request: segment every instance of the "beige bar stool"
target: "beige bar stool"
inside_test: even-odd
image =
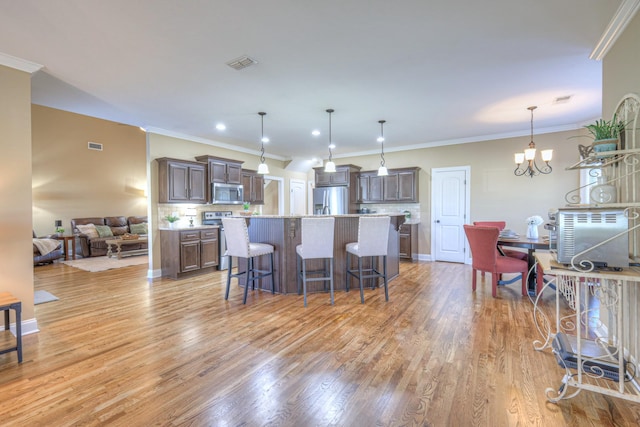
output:
[[[345,279],[346,291],[349,292],[349,275],[358,278],[360,287],[361,303],[364,303],[363,279],[374,278],[384,278],[385,299],[388,301],[387,267],[386,258],[387,258],[390,217],[386,216],[382,217],[363,217],[359,218],[358,238],[358,242],[346,244],[346,272]],[[362,257],[371,257],[371,268],[365,269],[362,268]],[[358,259],[358,269],[351,269],[351,264],[350,255],[355,255]],[[383,269],[382,273],[377,270],[375,263],[377,257],[382,257]]]
[[[273,270],[274,262],[273,258],[274,246],[263,243],[251,243],[249,237],[246,221],[244,218],[223,218],[222,221],[224,227],[227,250],[224,256],[229,256],[229,264],[226,287],[225,300],[228,300],[231,278],[240,276],[246,274],[246,280],[244,292],[243,304],[246,304],[248,290],[250,283],[255,290],[255,281],[271,275],[271,290],[274,294],[274,285]],[[247,258],[247,268],[245,271],[232,274],[232,257]],[[270,255],[270,270],[259,270],[254,268],[254,258],[265,255]]]
[[[301,222],[302,238],[302,243],[296,246],[297,257],[296,258],[298,295],[300,292],[300,284],[303,283],[304,297],[304,306],[307,307],[307,282],[320,281],[324,281],[326,291],[326,282],[330,281],[330,294],[331,304],[334,305],[334,283],[333,279],[334,267],[334,231],[335,217],[320,217],[318,218],[302,218]],[[307,271],[306,266],[306,261],[310,259],[323,259],[324,263],[324,269],[311,271]],[[319,277],[308,278],[307,275],[323,274]],[[326,267],[328,262],[329,268]]]

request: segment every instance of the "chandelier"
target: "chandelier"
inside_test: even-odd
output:
[[[524,150],[524,153],[515,153],[515,162],[517,166],[513,173],[517,176],[526,176],[531,178],[534,176],[541,174],[548,174],[552,172],[552,168],[549,163],[552,158],[553,150],[551,149],[541,150],[541,157],[545,164],[540,168],[535,161],[536,151],[535,144],[533,140],[533,112],[538,106],[531,106],[526,109],[531,110],[531,140],[527,149]],[[526,163],[523,168],[521,166],[526,159]]]

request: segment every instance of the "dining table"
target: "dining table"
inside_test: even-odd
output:
[[[501,249],[502,246],[514,247],[527,249],[528,256],[527,258],[529,275],[528,278],[527,288],[530,295],[536,295],[536,278],[537,272],[535,268],[535,258],[534,254],[535,250],[549,249],[549,239],[542,237],[543,238],[531,239],[525,236],[517,235],[515,236],[499,236],[497,244],[498,248],[502,255],[504,255]]]

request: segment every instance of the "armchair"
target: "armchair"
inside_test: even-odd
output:
[[[57,244],[54,249],[43,254],[34,241],[33,248],[33,264],[34,266],[47,263],[52,263],[54,260],[66,257],[65,256],[63,246],[63,242],[55,240]],[[34,230],[32,233],[34,239],[40,239],[53,240],[49,236],[37,237]]]

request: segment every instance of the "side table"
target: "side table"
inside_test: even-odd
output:
[[[10,323],[9,315],[11,309],[15,310],[16,326],[16,346],[0,350],[0,354],[2,354],[13,351],[17,351],[18,357],[18,362],[22,364],[22,344],[21,321],[21,301],[16,298],[9,292],[2,292],[0,295],[0,310],[4,311],[4,318],[5,330],[10,330]]]
[[[65,256],[65,260],[70,260],[69,253],[69,242],[71,242],[72,252],[71,259],[76,259],[76,235],[55,235],[52,237],[58,240],[63,240],[63,247]]]

